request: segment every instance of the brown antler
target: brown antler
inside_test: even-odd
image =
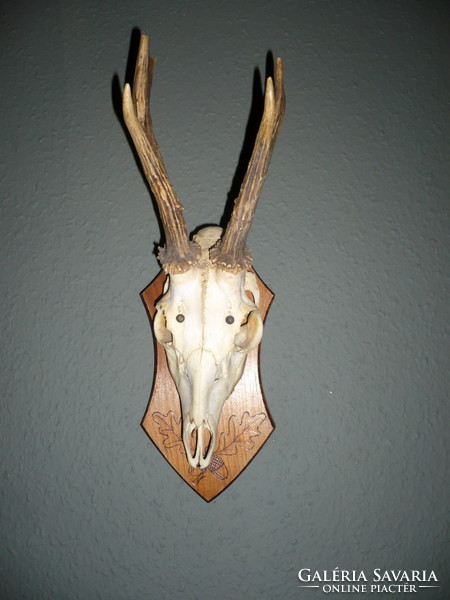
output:
[[[156,199],[164,229],[166,243],[164,247],[159,249],[158,257],[162,264],[165,271],[169,273],[185,272],[199,257],[199,249],[189,241],[184,218],[182,214],[183,208],[176,195],[171,184],[154,135],[150,114],[149,100],[153,70],[156,59],[149,57],[149,38],[145,35],[141,35],[140,43],[136,65],[132,93],[129,84],[125,85],[123,96],[123,113],[125,122],[141,161],[144,172],[151,189]]]
[[[282,61],[279,57],[276,62],[275,75],[275,86],[271,77],[267,78],[263,115],[255,143],[254,149],[238,197],[235,201],[231,218],[221,239],[218,243],[210,252],[210,258],[213,263],[220,268],[235,272],[248,269],[251,265],[252,259],[250,251],[246,247],[246,240],[254,215],[257,203],[267,171],[279,128],[284,115],[285,105],[285,97],[283,85],[283,68]]]

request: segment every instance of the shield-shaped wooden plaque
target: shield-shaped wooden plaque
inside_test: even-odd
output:
[[[213,499],[232,483],[256,455],[272,433],[274,426],[264,400],[259,373],[259,346],[248,354],[245,368],[241,379],[230,396],[225,402],[218,427],[217,441],[210,465],[205,469],[200,470],[189,466],[182,441],[181,407],[178,393],[168,369],[164,348],[155,339],[155,369],[152,393],[142,423],[143,428],[164,457],[192,489],[208,502]],[[166,275],[162,270],[153,282],[140,294],[152,321],[156,311],[155,303],[161,295]],[[260,293],[260,310],[264,321],[274,295],[255,273]]]

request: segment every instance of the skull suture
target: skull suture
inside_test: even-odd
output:
[[[155,59],[149,57],[149,39],[142,34],[132,89],[126,83],[123,96],[123,116],[141,161],[145,175],[157,202],[166,240],[158,255],[164,270],[168,275],[162,298],[158,301],[154,324],[156,338],[165,349],[169,367],[181,400],[183,423],[183,441],[190,466],[203,469],[209,465],[217,438],[217,426],[223,405],[242,375],[248,353],[259,345],[264,326],[259,309],[259,292],[254,274],[250,270],[252,259],[246,241],[284,111],[283,69],[281,59],[276,60],[274,78],[267,78],[263,113],[252,155],[229,221],[224,231],[218,227],[205,227],[190,242],[182,212],[183,208],[170,183],[153,131],[150,115],[149,96]]]
[[[174,380],[181,400],[183,423],[183,441],[189,463],[196,468],[206,468],[209,464],[216,442],[218,421],[224,404],[242,375],[247,354],[259,344],[263,331],[262,319],[258,308],[259,292],[254,274],[248,270],[232,273],[214,267],[209,258],[209,249],[220,237],[222,229],[217,227],[208,227],[199,231],[194,240],[201,248],[201,257],[196,265],[183,273],[168,275],[163,296],[158,302],[154,323],[155,338],[165,347],[170,372]]]

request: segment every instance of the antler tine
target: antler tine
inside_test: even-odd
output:
[[[123,94],[123,111],[124,119],[138,154],[146,177],[157,203],[164,229],[166,240],[165,246],[159,249],[158,257],[162,264],[165,271],[169,273],[185,272],[198,258],[199,250],[195,245],[189,242],[185,221],[182,214],[183,208],[176,195],[171,184],[155,138],[151,121],[149,100],[153,70],[156,59],[149,57],[149,38],[145,35],[141,35],[140,43],[136,65],[132,93],[128,82],[125,86]]]
[[[280,125],[283,119],[285,108],[285,96],[283,84],[283,67],[281,57],[276,60],[275,75],[275,86],[270,76],[267,80],[266,85],[263,116],[259,128],[251,158],[238,196],[235,201],[232,215],[226,229],[217,245],[210,252],[210,260],[220,268],[234,272],[248,269],[251,265],[252,259],[250,251],[246,247],[246,239],[253,220],[256,207],[268,168]]]

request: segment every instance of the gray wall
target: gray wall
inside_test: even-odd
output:
[[[449,243],[448,4],[441,2],[182,1],[62,2],[6,2],[1,21],[2,77],[2,262],[4,289],[2,316],[2,536],[1,597],[9,599],[274,599],[323,597],[321,590],[299,590],[298,569],[434,569],[442,587],[419,592],[418,598],[449,598],[448,545],[448,287]],[[276,295],[267,324],[262,350],[262,376],[267,400],[278,429],[246,472],[209,506],[187,487],[166,463],[140,427],[153,379],[153,345],[148,321],[139,293],[159,271],[153,250],[161,235],[154,208],[116,111],[118,84],[123,85],[134,27],[150,34],[158,61],[153,98],[154,125],[174,186],[185,205],[188,228],[220,220],[239,159],[252,100],[255,67],[264,75],[267,51],[285,60],[287,112],[249,239],[258,272]]]

